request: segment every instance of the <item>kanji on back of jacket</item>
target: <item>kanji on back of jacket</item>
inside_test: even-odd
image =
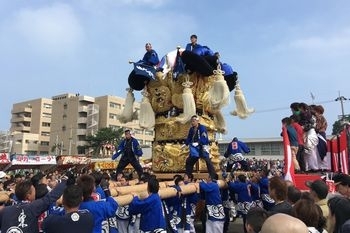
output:
[[[187,51],[179,47],[165,55],[157,66],[151,67],[140,62],[136,63],[128,78],[129,86],[124,109],[118,119],[122,123],[130,122],[136,118],[133,110],[134,98],[134,91],[142,91],[142,99],[138,116],[140,127],[146,129],[154,129],[155,135],[152,147],[152,169],[154,173],[163,173],[184,172],[186,158],[189,153],[189,148],[183,149],[182,145],[186,139],[190,126],[190,120],[193,115],[199,115],[200,123],[207,128],[210,143],[209,148],[211,160],[216,170],[219,170],[219,151],[216,134],[226,134],[226,123],[221,109],[229,104],[230,92],[235,90],[234,98],[236,105],[236,109],[230,113],[245,120],[255,110],[248,108],[242,91],[239,86],[237,74],[228,64],[220,62],[219,57],[212,52],[205,45],[195,51]],[[206,171],[206,164],[201,160],[195,171]]]

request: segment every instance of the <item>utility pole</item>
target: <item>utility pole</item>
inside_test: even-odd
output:
[[[342,110],[341,120],[344,121],[345,116],[343,102],[347,100],[349,100],[343,96],[340,96],[340,92],[339,91],[339,96],[334,100],[336,101],[340,101],[341,105],[341,112]]]

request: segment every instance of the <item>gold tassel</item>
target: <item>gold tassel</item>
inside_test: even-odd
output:
[[[209,101],[211,109],[213,110],[217,110],[228,104],[230,99],[230,92],[226,82],[223,75],[225,73],[221,69],[220,65],[218,65],[218,69],[214,71],[214,78],[215,80],[213,84],[210,88],[208,92]]]
[[[135,101],[135,99],[132,88],[127,88],[127,95],[125,101],[125,105],[123,110],[121,114],[117,117],[120,122],[124,124],[130,122],[135,119],[137,119],[137,111],[133,112],[133,105]]]
[[[246,118],[255,111],[254,108],[248,108],[246,102],[243,92],[240,88],[240,86],[237,80],[235,88],[235,93],[234,98],[236,105],[236,110],[232,111],[230,115],[237,116],[242,119],[244,119]]]
[[[139,124],[141,128],[149,129],[154,127],[155,125],[155,114],[152,107],[148,97],[149,95],[149,94],[146,90],[147,87],[146,86],[144,90],[142,93],[143,96],[142,101],[140,105],[140,109]]]
[[[190,83],[188,74],[185,74],[185,82],[182,83],[182,86],[184,86],[182,97],[183,101],[183,114],[179,117],[176,118],[176,121],[180,121],[183,124],[187,123],[191,118],[192,116],[196,114],[196,106],[194,98],[191,87],[193,84],[193,82],[191,82]]]

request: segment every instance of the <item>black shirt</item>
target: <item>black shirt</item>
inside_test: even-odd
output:
[[[48,216],[44,221],[43,224],[43,229],[45,233],[78,233],[76,232],[83,233],[89,233],[93,232],[93,227],[94,223],[93,216],[89,211],[85,210],[79,210],[78,212],[74,212],[66,214],[62,216],[53,214]]]

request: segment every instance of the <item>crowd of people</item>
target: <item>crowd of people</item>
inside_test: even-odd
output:
[[[282,119],[282,123],[283,127],[286,127],[291,149],[294,168],[297,173],[321,171],[325,171],[330,170],[330,159],[326,157],[327,151],[327,141],[326,137],[327,121],[324,116],[324,108],[320,105],[308,105],[304,103],[293,102],[290,106],[292,112],[291,116]]]
[[[160,185],[156,176],[143,170],[139,162],[142,150],[137,140],[131,136],[130,129],[124,132],[124,137],[112,159],[122,156],[114,173],[88,170],[75,171],[53,172],[47,174],[30,172],[9,176],[2,172],[0,179],[0,232],[12,232],[35,233],[39,232],[54,233],[64,232],[99,233],[103,232],[120,233],[136,232],[159,233],[171,232],[176,233],[191,233],[196,232],[194,221],[202,221],[203,232],[218,233],[227,233],[230,223],[238,217],[243,218],[243,232],[248,233],[297,233],[307,232],[316,233],[350,233],[350,175],[338,174],[333,177],[336,193],[331,193],[325,179],[305,182],[310,191],[300,190],[290,182],[283,179],[283,161],[247,159],[242,155],[249,152],[249,148],[235,137],[229,145],[224,155],[225,160],[222,181],[218,176],[210,159],[209,152],[209,140],[206,127],[200,124],[198,115],[193,115],[191,119],[191,124],[184,146],[189,146],[189,155],[186,160],[185,173],[174,175],[172,187],[178,192],[175,196],[163,198],[159,195]],[[326,136],[327,122],[323,115],[324,109],[319,105],[307,105],[303,103],[291,103],[292,116],[281,119],[286,128],[291,148],[293,161],[296,172],[323,170],[329,169],[326,159]],[[147,197],[141,197],[139,193],[132,193],[133,199],[127,205],[120,205],[111,194],[111,182],[121,187],[132,185],[129,177],[122,172],[130,162],[138,174],[138,181],[135,185],[147,183]],[[193,166],[200,158],[205,160],[209,174],[206,179],[195,180],[193,174]],[[146,52],[142,60],[146,65],[155,66],[160,62],[158,56],[150,43],[146,43]],[[186,47],[187,51],[195,52],[205,47],[198,44],[196,35],[192,35]],[[199,189],[189,194],[182,194],[183,187],[197,182]]]
[[[195,180],[192,174],[180,174],[174,175],[174,185],[168,186],[177,189],[177,195],[162,199],[158,193],[160,189],[159,182],[154,175],[145,172],[136,185],[147,183],[148,197],[140,197],[140,193],[132,193],[133,198],[128,205],[119,205],[111,195],[110,183],[114,182],[121,187],[131,185],[130,177],[122,173],[118,174],[98,171],[85,171],[77,172],[67,171],[62,174],[56,172],[44,175],[41,171],[34,175],[29,173],[24,176],[19,174],[14,177],[5,177],[7,185],[7,192],[2,191],[0,197],[0,224],[1,232],[55,232],[192,232],[196,232],[194,221],[202,221],[203,232],[227,232],[232,221],[239,217],[243,218],[244,232],[302,232],[301,227],[305,232],[336,233],[350,233],[350,176],[345,174],[336,174],[333,178],[336,193],[330,193],[328,184],[322,179],[305,182],[310,191],[300,190],[277,174],[273,174],[268,170],[246,173],[240,172],[219,181],[217,174],[209,175],[207,179]],[[182,195],[182,188],[193,183],[198,183],[199,191]],[[286,225],[284,229],[271,231],[270,223],[274,221],[273,227],[279,228],[276,219],[286,219]],[[291,226],[287,226],[290,220]]]

